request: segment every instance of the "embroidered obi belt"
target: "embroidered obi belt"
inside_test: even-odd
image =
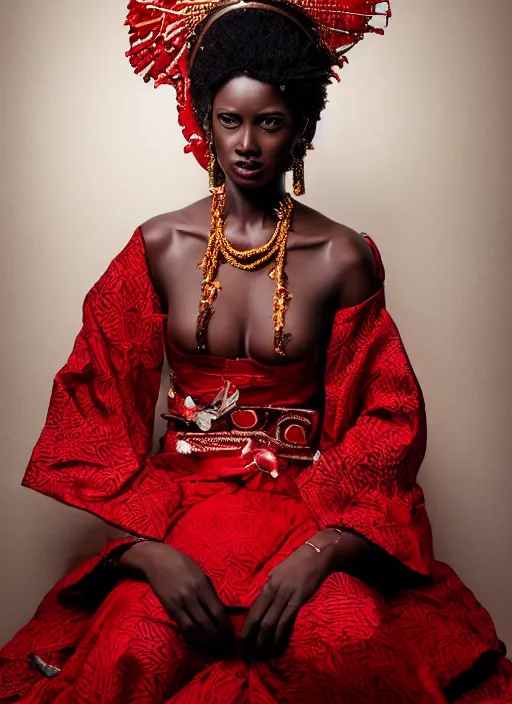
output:
[[[163,413],[162,417],[168,422],[168,430],[176,436],[176,451],[183,454],[207,454],[219,452],[239,452],[243,455],[250,455],[259,468],[272,474],[274,469],[273,457],[308,462],[312,461],[317,451],[321,415],[316,410],[270,406],[238,406],[239,392],[228,381],[210,405],[205,406],[199,405],[189,396],[183,400],[175,398],[174,409],[179,409],[178,413]]]

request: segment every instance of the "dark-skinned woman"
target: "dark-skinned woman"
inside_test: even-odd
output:
[[[60,581],[42,603],[35,617],[0,653],[0,700],[38,704],[213,703],[324,704],[510,702],[512,675],[489,616],[452,571],[434,560],[429,523],[416,477],[426,449],[425,413],[421,391],[384,302],[382,261],[373,241],[303,205],[286,192],[286,174],[291,170],[295,197],[304,193],[304,161],[326,101],[326,90],[346,51],[370,31],[382,31],[389,16],[389,3],[360,0],[211,2],[163,0],[130,0],[130,62],[146,80],[175,85],[181,126],[190,149],[209,173],[210,197],[144,223],[86,297],[82,328],[68,363],[56,376],[47,421],[25,475],[23,484],[104,519],[111,537],[103,552]],[[155,406],[165,354],[172,370],[168,393],[168,430],[155,457],[149,454]]]

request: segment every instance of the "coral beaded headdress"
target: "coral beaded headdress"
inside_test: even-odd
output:
[[[177,93],[179,122],[187,143],[185,151],[193,153],[205,169],[208,163],[208,144],[196,121],[191,102],[187,76],[190,60],[189,51],[196,28],[211,14],[252,7],[265,8],[265,0],[254,1],[250,0],[129,0],[127,22],[129,28],[131,49],[126,53],[137,74],[142,74],[146,83],[153,79],[156,87],[162,84],[173,84]],[[301,10],[311,18],[317,27],[319,40],[326,44],[332,53],[333,66],[341,67],[346,60],[345,54],[369,32],[383,33],[391,13],[389,0],[382,2],[371,0],[282,0],[272,5],[268,4],[268,9],[276,11],[276,5],[282,8],[283,15],[289,5]]]

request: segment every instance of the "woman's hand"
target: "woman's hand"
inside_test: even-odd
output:
[[[164,544],[150,541],[135,544],[121,557],[120,564],[142,571],[157,597],[171,618],[178,624],[186,639],[193,646],[207,654],[220,652],[225,656],[231,655],[235,649],[234,630],[223,605],[215,591],[211,582],[201,569],[190,557]]]
[[[299,609],[313,596],[324,581],[332,572],[335,558],[334,549],[336,533],[319,552],[309,545],[304,544],[270,572],[268,581],[249,611],[240,634],[244,653],[247,658],[261,659],[274,656],[283,651],[287,644]],[[316,536],[310,540],[317,546]]]

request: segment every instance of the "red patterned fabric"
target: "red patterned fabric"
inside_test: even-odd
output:
[[[147,458],[151,445],[154,409],[158,397],[163,356],[163,319],[159,302],[148,277],[141,239],[136,235],[86,297],[83,309],[83,325],[67,363],[55,378],[46,422],[27,469],[23,484],[71,505],[91,512],[108,522],[130,532],[157,539],[164,538],[168,519],[177,505],[176,489],[167,472],[153,471],[151,460]]]
[[[0,652],[0,702],[19,701],[29,704],[221,703],[338,704],[446,702],[445,692],[483,653],[500,648],[491,618],[449,567],[433,560],[429,526],[416,476],[426,446],[423,399],[394,324],[385,309],[382,290],[363,304],[337,313],[328,354],[325,387],[327,397],[321,458],[306,469],[288,460],[275,480],[235,454],[196,457],[177,453],[174,434],[168,432],[161,453],[147,459],[163,354],[164,318],[149,278],[141,234],[139,230],[85,299],[84,323],[68,363],[56,377],[47,422],[25,475],[24,484],[72,505],[83,508],[128,531],[161,540],[194,558],[212,581],[237,629],[271,569],[322,526],[346,526],[365,536],[432,581],[432,586],[404,591],[388,602],[361,582],[343,573],[333,574],[301,610],[287,652],[275,659],[247,664],[240,660],[205,662],[186,645],[147,584],[125,579],[116,584],[117,573],[107,559],[130,541],[115,541],[58,583],[41,604],[32,620]],[[309,360],[284,367],[205,356],[190,356],[167,345],[178,391],[211,400],[228,378],[240,391],[242,404],[309,405],[323,382]],[[502,658],[496,675],[463,701],[512,702],[512,673]],[[31,652],[62,671],[51,680],[30,666]]]
[[[344,526],[352,529],[382,547],[414,570],[426,574],[430,574],[433,559],[430,527],[425,508],[423,494],[416,482],[416,476],[426,450],[426,425],[423,399],[396,328],[384,305],[383,289],[359,306],[338,312],[332,337],[326,379],[326,410],[322,440],[323,456],[300,475],[298,483],[304,498],[321,528]]]

